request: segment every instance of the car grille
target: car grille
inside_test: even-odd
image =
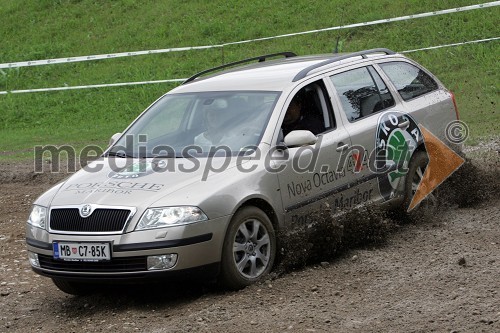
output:
[[[75,208],[62,208],[60,209],[52,209],[50,215],[50,229],[52,230],[74,232],[117,232],[123,230],[131,212],[130,210],[122,209],[105,209],[101,208],[95,209],[91,215],[85,218],[80,216],[79,209]]]
[[[98,272],[102,273],[123,272],[147,271],[147,259],[143,256],[137,257],[113,258],[109,261],[93,262],[69,261],[57,260],[50,256],[42,255],[39,254],[38,257],[41,268],[60,271],[87,272]]]

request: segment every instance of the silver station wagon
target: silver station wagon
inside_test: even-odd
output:
[[[229,289],[239,289],[262,279],[279,259],[280,233],[297,228],[305,228],[316,221],[311,217],[327,202],[334,214],[368,204],[406,208],[428,162],[421,125],[444,141],[446,124],[459,118],[453,96],[432,74],[410,59],[386,49],[375,49],[347,54],[300,56],[288,52],[247,59],[198,73],[154,102],[122,133],[114,134],[107,149],[101,156],[43,194],[35,201],[26,226],[26,239],[30,263],[35,272],[51,278],[60,290],[73,294],[88,293],[99,284],[200,276],[215,277]]]

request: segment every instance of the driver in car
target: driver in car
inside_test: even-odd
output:
[[[206,130],[198,135],[194,139],[194,145],[201,147],[203,152],[207,152],[213,149],[218,149],[218,147],[227,147],[233,152],[252,149],[257,144],[265,122],[265,113],[252,110],[241,112],[236,109],[229,108],[227,100],[221,99],[215,99],[211,104],[206,107],[204,115]]]
[[[303,106],[303,98],[298,93],[292,100],[286,112],[282,127],[283,132],[283,136],[285,136],[290,132],[294,130],[307,130],[311,131],[315,136],[323,131],[324,131],[324,127],[322,119],[321,120],[320,115],[313,112],[308,112]]]
[[[210,150],[210,147],[217,145],[221,142],[222,137],[224,136],[224,132],[222,129],[225,120],[226,120],[225,116],[226,112],[227,104],[224,100],[215,100],[207,108],[204,115],[206,127],[206,131],[198,135],[194,139],[194,144],[201,147],[205,151]]]

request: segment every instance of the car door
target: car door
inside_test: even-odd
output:
[[[312,83],[297,87],[289,96],[283,110],[279,127],[281,127],[288,107],[296,95],[306,92],[306,96],[304,103],[305,112],[320,112],[323,122],[323,131],[317,135],[316,144],[299,147],[288,147],[274,151],[273,156],[274,163],[273,167],[277,172],[285,215],[285,222],[287,226],[300,227],[313,223],[317,218],[316,214],[328,206],[323,205],[331,196],[340,191],[351,182],[350,175],[337,167],[342,157],[342,152],[351,145],[350,138],[342,123],[338,121],[338,115],[333,112],[329,97],[323,79]],[[278,145],[282,142],[283,138],[279,136],[277,141]]]
[[[329,86],[334,92],[334,104],[343,111],[341,115],[344,121],[346,130],[351,138],[352,144],[349,150],[345,166],[346,172],[352,175],[355,180],[348,196],[367,192],[371,195],[361,197],[361,203],[383,201],[397,197],[400,192],[407,166],[412,153],[416,146],[415,142],[419,139],[419,135],[415,134],[416,124],[405,111],[400,102],[389,89],[387,85],[374,67],[368,64],[347,68],[330,75]]]

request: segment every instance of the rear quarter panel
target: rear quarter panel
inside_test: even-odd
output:
[[[446,144],[457,151],[457,147],[449,142],[446,137],[446,128],[449,123],[457,119],[457,116],[452,98],[452,94],[446,88],[433,74],[419,64],[404,57],[397,57],[378,61],[377,63],[396,61],[406,62],[418,67],[431,76],[438,83],[438,89],[411,99],[403,101],[395,86],[379,66],[378,71],[382,76],[392,91],[394,96],[399,99],[405,111],[413,117],[419,125],[424,127]]]

